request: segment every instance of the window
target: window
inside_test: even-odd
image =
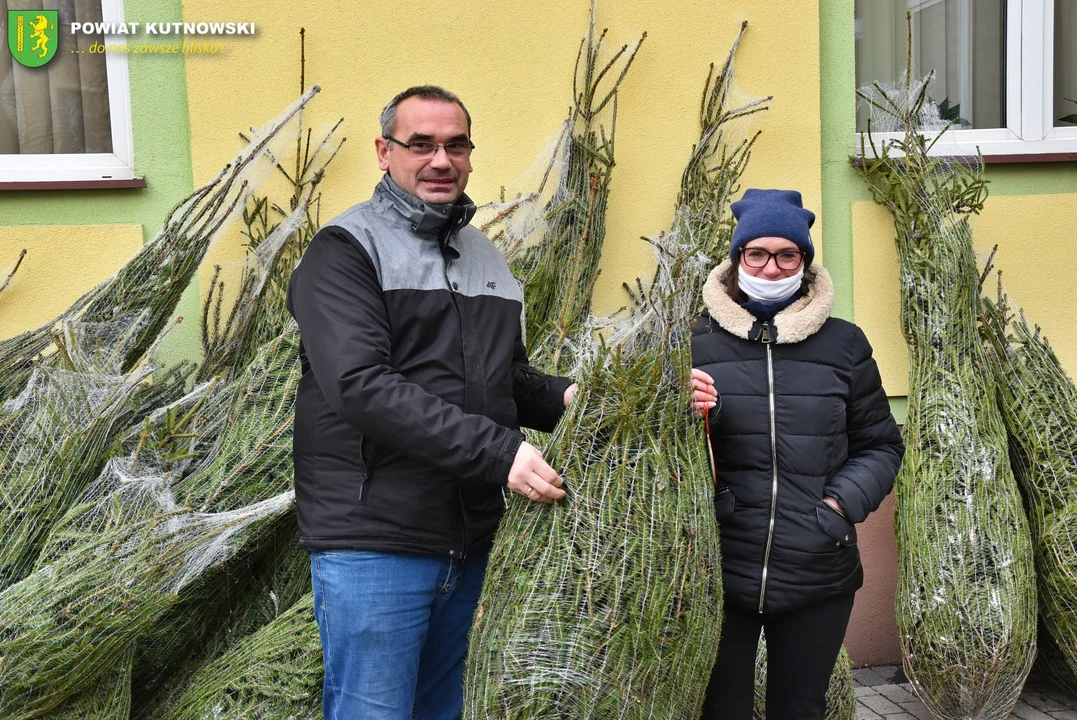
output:
[[[111,44],[124,43],[124,36],[70,34],[70,22],[123,22],[123,0],[0,0],[0,39],[7,44],[9,9],[25,11],[27,24],[42,16],[30,17],[35,7],[57,11],[55,26],[56,54],[41,67],[26,67],[14,58],[6,45],[0,52],[0,182],[36,182],[134,179],[132,128],[126,54],[91,51],[91,47],[104,49]]]
[[[932,155],[974,155],[978,148],[986,156],[1068,153],[1077,153],[1077,0],[855,0],[856,80],[858,87],[877,81],[884,84],[898,81],[905,69],[908,46],[907,11],[912,17],[912,73],[920,77],[935,69],[936,79],[930,93],[944,119],[955,119],[956,125],[932,148]],[[857,112],[857,132],[866,130],[867,110],[861,106]]]

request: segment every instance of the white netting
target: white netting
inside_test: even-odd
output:
[[[943,132],[951,126],[951,122],[942,118],[939,106],[930,99],[929,92],[935,81],[935,73],[932,71],[920,78],[904,73],[895,81],[887,83],[876,81],[861,87],[858,92],[861,102],[867,105],[869,114],[868,125],[871,133],[904,133],[908,128],[911,132],[930,133]]]
[[[22,393],[0,405],[0,478],[0,591],[28,575],[46,534],[72,501],[96,475],[104,462],[114,432],[132,420],[132,411],[139,408],[140,393],[177,390],[174,383],[161,389],[144,383],[155,371],[147,362],[124,374],[119,371],[133,332],[144,324],[143,314],[111,323],[80,323],[63,320],[56,346],[65,366],[41,364],[34,368]]]
[[[905,672],[932,715],[939,719],[1006,718],[1017,700],[1035,654],[1036,592],[1028,525],[1009,459],[1006,430],[996,404],[996,387],[978,331],[979,277],[968,216],[980,210],[987,192],[981,165],[927,156],[932,140],[921,131],[933,129],[938,115],[927,98],[929,78],[890,85],[874,84],[862,92],[870,108],[872,129],[901,130],[903,138],[877,145],[857,165],[877,201],[887,207],[893,217],[900,265],[901,323],[910,353],[909,411],[904,430],[906,454],[896,485],[899,568],[896,608]]]
[[[195,513],[176,507],[162,476],[132,477],[125,474],[123,461],[110,461],[103,476],[55,527],[33,574],[0,592],[0,644],[4,659],[0,667],[0,709],[7,718],[29,718],[65,706],[70,696],[94,686],[103,674],[117,668],[130,655],[135,643],[148,632],[179,598],[178,593],[212,567],[249,551],[293,505],[291,492],[235,512]]]

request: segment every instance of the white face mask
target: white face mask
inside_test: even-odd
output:
[[[740,288],[751,300],[770,303],[781,302],[793,296],[801,287],[804,271],[803,265],[795,275],[783,279],[769,280],[753,276],[747,273],[742,265],[738,262],[738,276]]]

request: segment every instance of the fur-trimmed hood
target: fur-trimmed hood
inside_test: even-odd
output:
[[[799,342],[819,331],[830,315],[834,298],[833,283],[826,269],[817,265],[808,268],[804,273],[809,282],[807,293],[777,314],[772,322],[775,331],[774,335],[776,344],[786,344]],[[705,304],[712,318],[722,328],[733,335],[745,339],[759,339],[758,320],[747,310],[734,301],[728,294],[724,282],[729,272],[735,271],[731,261],[727,259],[712,271],[704,285],[702,293]]]

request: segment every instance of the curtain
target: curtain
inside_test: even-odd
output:
[[[912,12],[912,73],[920,77],[935,69],[936,80],[929,92],[944,114],[959,118],[960,127],[1005,127],[1005,74],[1004,70],[1005,0],[856,0],[856,80],[858,88],[871,82],[890,83],[900,80],[905,70],[908,47],[906,12]],[[857,130],[865,130],[868,113],[864,107],[857,113]]]
[[[0,0],[0,37],[7,42],[7,8],[31,11],[41,9],[58,11],[58,45],[55,57],[41,68],[26,68],[13,59],[8,51],[0,53],[0,153],[11,154],[94,153],[112,152],[112,140],[105,58],[103,53],[89,54],[91,44],[103,42],[103,36],[70,35],[70,22],[101,22],[102,16],[100,0]]]
[[[1054,29],[1054,125],[1064,127],[1077,126],[1077,72],[1077,0],[1055,0]]]

